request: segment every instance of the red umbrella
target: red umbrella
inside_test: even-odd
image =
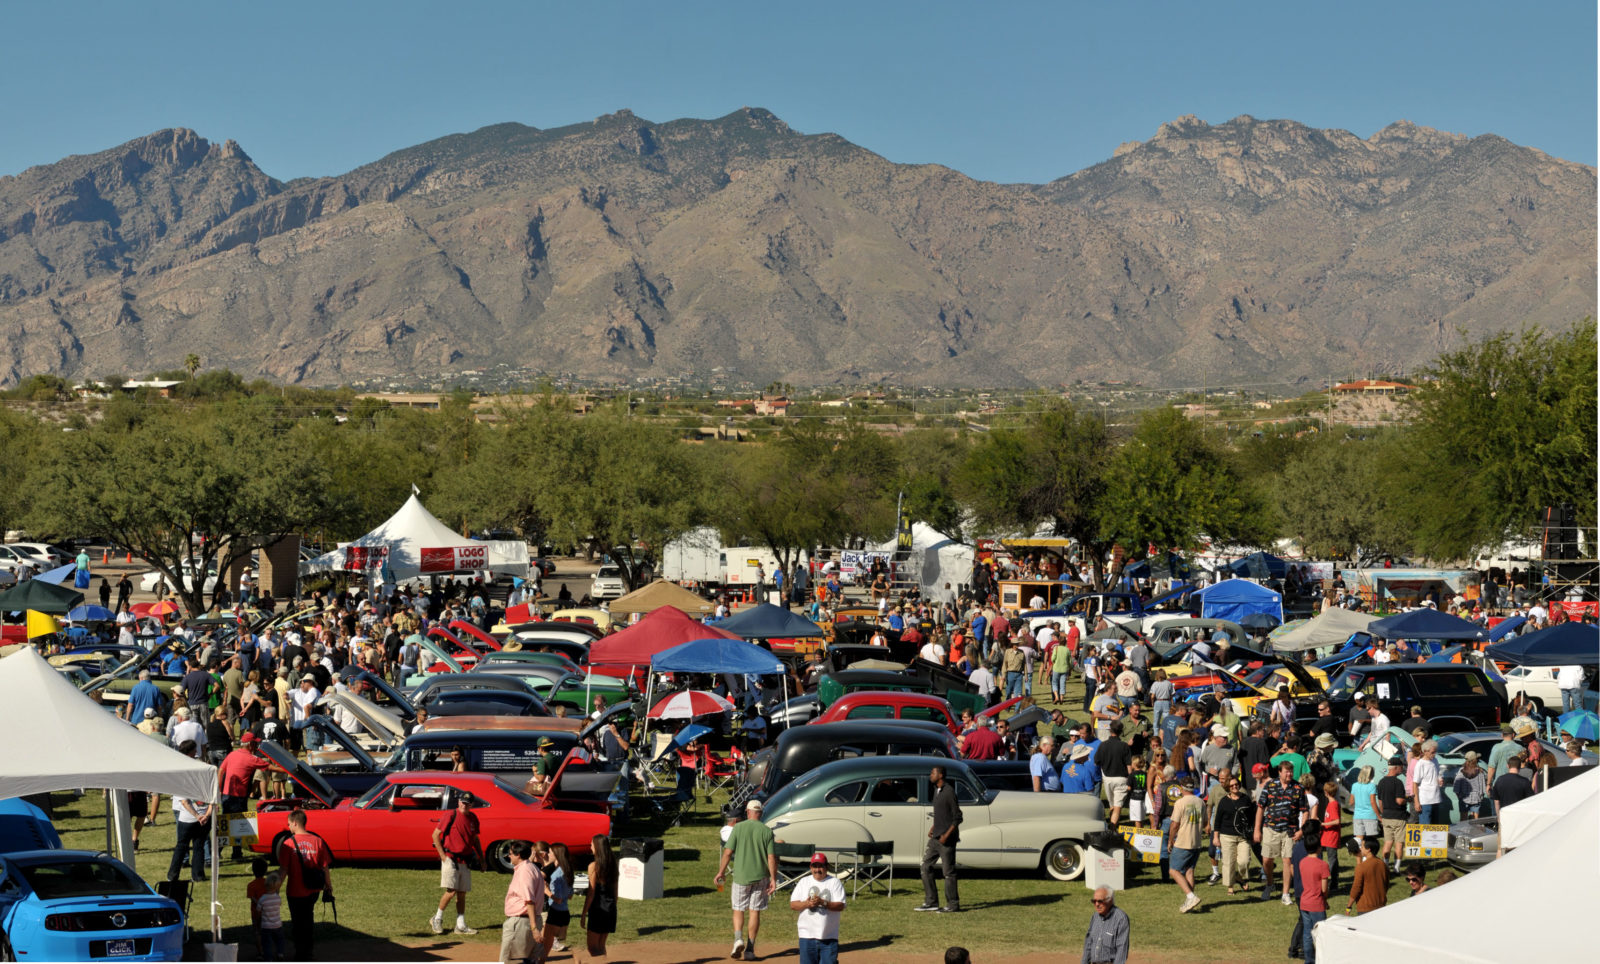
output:
[[[137,603],[129,606],[128,611],[137,617],[143,618],[149,615],[150,611],[154,604],[148,603]]]
[[[689,690],[675,693],[659,701],[648,713],[648,717],[653,719],[672,718],[686,719],[731,711],[734,707],[729,701],[713,693],[699,690]]]

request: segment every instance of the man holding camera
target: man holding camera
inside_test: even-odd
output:
[[[433,934],[443,934],[443,914],[453,898],[457,913],[454,934],[475,935],[476,930],[467,926],[464,916],[467,894],[471,889],[471,862],[476,861],[481,867],[485,859],[479,837],[479,822],[471,807],[471,795],[457,790],[455,810],[434,830],[432,840],[441,862],[441,886],[444,892],[435,913],[429,922]]]

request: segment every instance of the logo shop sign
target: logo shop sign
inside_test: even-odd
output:
[[[420,553],[420,562],[419,571],[423,573],[442,573],[469,570],[480,570],[488,567],[488,548],[485,544],[441,548],[421,548]]]

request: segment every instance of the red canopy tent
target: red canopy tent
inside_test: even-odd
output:
[[[656,653],[695,639],[716,638],[739,639],[739,637],[693,619],[675,607],[667,606],[651,612],[629,627],[595,641],[589,648],[589,664],[592,669],[603,672],[599,667],[647,667]]]

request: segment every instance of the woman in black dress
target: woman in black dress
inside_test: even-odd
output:
[[[596,956],[605,956],[607,938],[616,930],[617,912],[617,862],[606,835],[600,834],[592,838],[593,859],[588,868],[589,884],[581,917],[586,929],[589,954]]]

